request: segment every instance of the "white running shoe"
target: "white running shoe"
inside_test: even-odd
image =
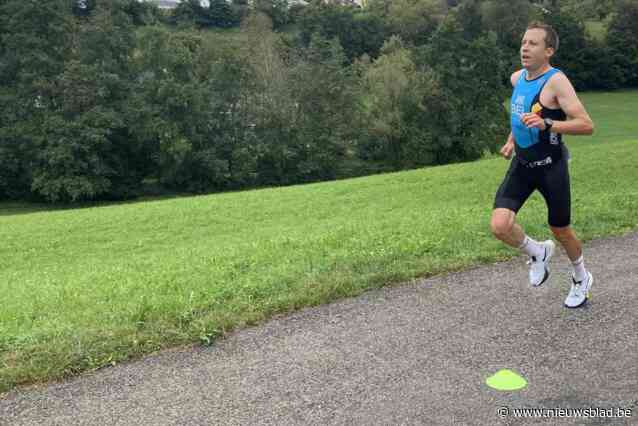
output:
[[[583,280],[577,282],[572,275],[572,285],[569,293],[565,301],[565,306],[569,308],[577,308],[585,304],[585,303],[590,297],[590,290],[592,286],[593,282],[593,277],[591,273],[587,271],[587,277]]]
[[[542,257],[538,257],[532,256],[528,263],[530,265],[529,276],[530,284],[535,287],[544,283],[549,278],[549,262],[555,251],[555,243],[551,240],[546,240],[540,244],[544,247],[544,253]]]

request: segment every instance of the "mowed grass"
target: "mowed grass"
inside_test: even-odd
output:
[[[494,194],[509,163],[496,157],[483,161],[301,186],[87,208],[45,211],[21,209],[19,204],[0,218],[0,392],[19,384],[54,379],[113,364],[169,346],[196,343],[209,344],[232,329],[259,322],[273,315],[354,295],[376,287],[504,259],[519,254],[493,239],[488,226]],[[596,137],[568,138],[572,154],[573,226],[584,240],[638,229],[638,150],[637,123],[630,118],[638,105],[638,92],[587,94],[582,96],[597,125]],[[528,232],[539,238],[548,238],[545,204],[536,193],[518,217]]]
[[[595,134],[591,137],[568,137],[568,146],[573,147],[590,144],[595,144],[625,140],[638,139],[638,123],[635,112],[638,107],[638,90],[625,90],[612,92],[590,92],[578,94],[581,100],[595,123]]]

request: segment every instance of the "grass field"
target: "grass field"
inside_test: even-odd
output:
[[[366,289],[517,256],[490,236],[488,225],[494,193],[506,169],[507,161],[496,159],[310,185],[87,208],[46,211],[41,207],[5,203],[0,222],[0,392],[19,384],[58,378],[109,365],[166,347],[196,342],[208,344],[231,329],[256,323],[275,314],[362,293]],[[638,154],[637,121],[631,118],[638,105],[638,91],[614,93],[584,94],[583,99],[597,126],[595,137],[567,138],[573,157],[571,162],[574,227],[584,240],[638,229]],[[540,238],[549,236],[545,223],[546,210],[540,197],[535,194],[519,217],[528,232]]]

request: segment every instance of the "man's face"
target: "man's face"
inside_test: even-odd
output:
[[[520,53],[522,66],[527,69],[537,69],[545,64],[549,62],[549,58],[553,55],[554,49],[550,47],[546,47],[545,40],[545,30],[537,28],[527,30],[524,35],[521,44]]]

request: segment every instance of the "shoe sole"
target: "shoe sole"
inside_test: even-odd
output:
[[[576,309],[582,307],[587,303],[590,298],[590,291],[592,287],[593,283],[593,277],[590,272],[589,274],[589,278],[590,278],[585,298],[579,305],[574,306],[570,306],[566,304],[564,304],[566,308],[572,309]]]
[[[546,267],[544,276],[540,283],[536,284],[532,284],[533,287],[538,287],[545,283],[549,277],[550,273],[550,271],[548,267]],[[554,253],[555,248],[554,244],[550,244],[552,245],[549,245],[549,252],[547,255],[546,260],[548,263],[551,259]]]

